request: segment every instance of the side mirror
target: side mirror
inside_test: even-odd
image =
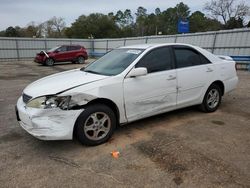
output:
[[[60,50],[56,50],[53,52],[58,53],[60,52]]]
[[[138,67],[140,68],[135,68],[131,70],[127,76],[128,77],[135,77],[147,75],[148,71],[147,72],[147,68],[143,67]]]

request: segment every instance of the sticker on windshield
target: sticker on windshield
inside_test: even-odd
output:
[[[141,50],[129,50],[125,53],[129,53],[136,54],[137,55],[141,53]]]

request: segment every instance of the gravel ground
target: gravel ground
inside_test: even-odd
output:
[[[20,128],[15,118],[14,106],[23,89],[26,85],[39,78],[54,73],[84,66],[77,64],[62,64],[51,67],[46,67],[27,61],[21,62],[0,62],[0,144],[0,187],[133,187],[233,187],[250,187],[250,72],[238,71],[240,82],[236,90],[224,96],[221,106],[215,113],[206,114],[201,112],[195,107],[187,108],[141,120],[118,128],[114,135],[108,143],[95,147],[84,147],[77,141],[41,141],[33,137]],[[114,150],[120,151],[119,159],[112,158],[110,152]]]

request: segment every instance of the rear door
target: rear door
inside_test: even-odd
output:
[[[192,48],[188,47],[179,46],[175,46],[174,51],[177,69],[177,87],[178,91],[177,98],[177,106],[186,106],[190,105],[199,104],[203,93],[207,86],[213,78],[214,72],[214,65],[204,56],[196,50]]]
[[[81,46],[68,46],[68,59],[71,60],[78,58],[77,57],[78,52],[79,54],[80,47]]]
[[[148,75],[132,78],[128,77],[124,79],[124,95],[126,114],[129,122],[131,121],[166,111],[170,108],[174,108],[176,105],[176,99],[177,91],[176,86],[177,82],[176,75],[176,71],[173,67],[173,58],[170,47],[162,47],[160,48],[154,49],[146,54],[135,66],[135,68],[140,67],[145,67],[148,71]]]

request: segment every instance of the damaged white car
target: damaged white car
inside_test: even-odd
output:
[[[220,104],[222,96],[236,87],[238,80],[234,61],[223,60],[207,51],[201,48],[190,45],[182,44],[146,44],[142,45],[129,46],[116,49],[108,53],[85,68],[63,72],[46,77],[32,83],[25,88],[22,95],[18,100],[16,109],[18,121],[23,128],[32,135],[40,139],[47,140],[61,140],[72,139],[74,135],[79,139],[81,143],[88,145],[97,145],[106,142],[112,135],[117,125],[123,124],[147,117],[173,110],[194,105],[200,105],[201,109],[206,112],[212,112],[216,110]]]

